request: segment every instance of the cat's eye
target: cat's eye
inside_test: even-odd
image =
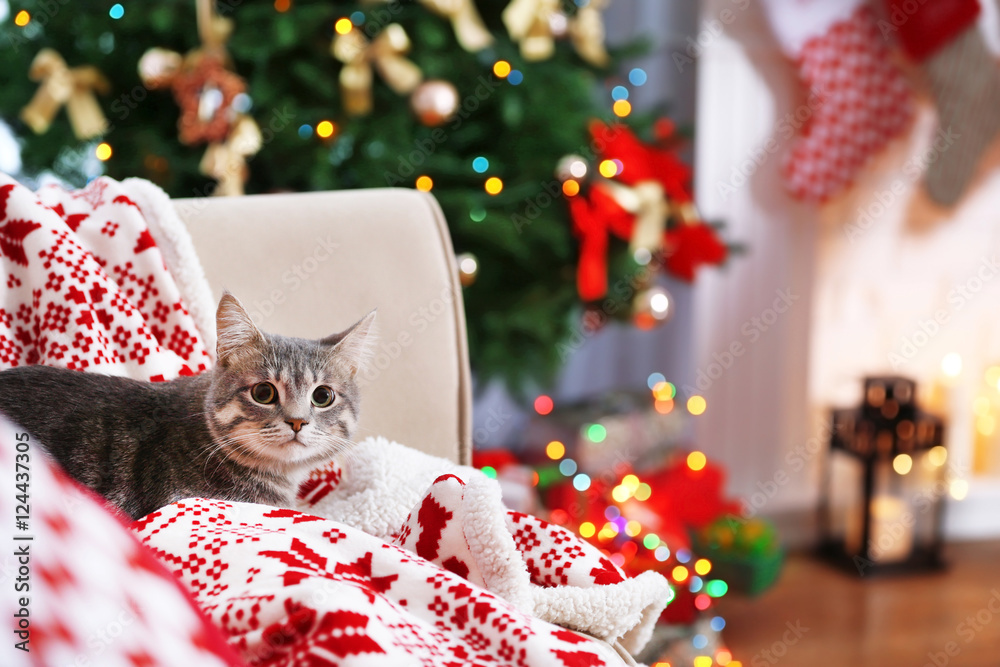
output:
[[[261,382],[252,386],[250,390],[251,396],[255,402],[266,405],[274,403],[277,398],[277,391],[274,385],[268,382]]]
[[[335,396],[333,391],[330,387],[324,386],[319,386],[312,392],[311,401],[313,405],[320,408],[324,408],[329,406],[333,403]]]

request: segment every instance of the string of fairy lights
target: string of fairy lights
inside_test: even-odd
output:
[[[585,519],[576,526],[570,513],[559,507],[549,508],[549,519],[555,524],[570,528],[602,550],[617,567],[626,566],[645,554],[644,559],[651,558],[661,565],[656,568],[664,574],[676,589],[685,589],[692,596],[689,603],[699,612],[709,612],[715,600],[727,595],[729,587],[725,580],[712,577],[713,565],[710,559],[697,556],[685,547],[674,549],[654,531],[643,525],[640,516],[649,513],[640,509],[656,495],[656,489],[633,471],[623,476],[611,489],[609,501],[602,511],[603,523]],[[535,486],[545,486],[551,465],[555,464],[556,474],[569,481],[576,491],[583,492],[591,488],[592,479],[569,454],[570,449],[562,440],[551,440],[544,446],[544,455],[552,464],[535,469],[531,482]],[[691,659],[694,667],[743,667],[725,646],[714,646],[704,631],[696,631],[688,638],[694,655]],[[656,371],[648,376],[647,383],[656,412],[664,416],[677,408],[677,387]],[[597,422],[580,426],[580,437],[590,444],[601,444],[608,438],[607,427]],[[685,454],[684,464],[693,474],[706,469],[709,461],[703,452],[695,450]],[[688,414],[697,417],[707,412],[707,401],[702,395],[692,395],[683,403]],[[551,396],[542,393],[533,402],[534,412],[543,417],[553,414],[555,402]],[[716,634],[726,627],[726,620],[716,613],[707,619],[707,626]],[[660,660],[652,667],[679,667],[680,663]],[[481,469],[491,477],[497,477],[498,471],[489,465]]]

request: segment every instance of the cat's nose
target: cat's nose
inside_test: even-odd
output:
[[[290,419],[285,422],[290,425],[293,431],[297,433],[301,430],[302,426],[309,423],[302,419]]]

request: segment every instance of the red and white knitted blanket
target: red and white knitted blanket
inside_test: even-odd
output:
[[[190,590],[201,608],[230,638],[248,664],[256,666],[423,667],[587,667],[634,664],[625,651],[639,651],[649,639],[655,622],[673,594],[664,577],[651,571],[630,579],[593,547],[565,529],[503,507],[498,484],[481,473],[376,437],[358,444],[359,453],[343,468],[335,463],[315,471],[300,489],[300,511],[195,498],[175,503],[136,522],[135,530]]]
[[[155,381],[204,371],[211,362],[209,343],[214,339],[214,304],[192,246],[166,195],[146,181],[131,179],[121,183],[108,178],[97,178],[81,191],[68,191],[53,185],[34,192],[0,172],[0,279],[4,284],[0,301],[0,369],[34,363]]]
[[[316,471],[302,487],[299,511],[202,499],[176,502],[136,522],[133,530],[168,566],[249,665],[466,667],[472,665],[588,667],[631,663],[625,651],[639,651],[672,593],[665,579],[654,572],[630,579],[592,547],[565,529],[503,508],[498,484],[480,473],[377,438],[363,443],[347,468],[334,464]],[[190,241],[167,196],[146,181],[98,179],[77,193],[50,186],[34,193],[0,173],[0,277],[6,284],[0,303],[0,368],[38,363],[157,381],[206,370],[214,343],[214,303]]]

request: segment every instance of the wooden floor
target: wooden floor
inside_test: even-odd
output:
[[[946,553],[951,567],[941,574],[863,580],[833,569],[806,556],[791,556],[777,585],[758,598],[750,599],[730,594],[718,602],[718,609],[727,622],[723,635],[735,659],[747,667],[824,667],[828,666],[875,667],[1000,667],[1000,541],[950,545]]]

